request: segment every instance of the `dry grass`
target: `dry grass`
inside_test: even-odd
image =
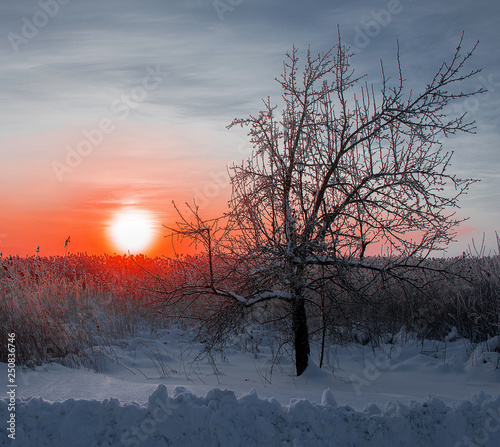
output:
[[[16,332],[17,361],[20,365],[33,366],[54,358],[59,358],[78,353],[99,343],[106,343],[133,334],[146,327],[152,328],[163,323],[150,308],[142,305],[148,294],[147,288],[151,286],[148,274],[136,265],[142,263],[158,269],[160,263],[141,257],[131,258],[100,256],[74,255],[67,257],[37,258],[5,258],[0,260],[0,315],[2,339],[6,340],[5,333]],[[0,361],[6,361],[5,346],[0,347]]]
[[[65,257],[39,258],[0,258],[0,315],[2,339],[6,340],[6,333],[16,332],[17,363],[29,367],[57,358],[77,358],[80,353],[93,346],[106,345],[144,330],[152,331],[177,321],[176,317],[186,314],[188,324],[204,321],[204,312],[209,314],[218,303],[204,300],[177,303],[177,307],[160,313],[154,303],[158,303],[158,290],[179,285],[189,272],[183,271],[179,263],[160,258],[105,256],[89,256],[82,254]],[[402,326],[421,337],[442,340],[454,326],[459,335],[475,343],[500,334],[500,257],[468,257],[461,259],[426,261],[438,267],[448,262],[456,275],[451,282],[439,275],[426,278],[428,284],[419,290],[396,281],[374,282],[364,295],[346,293],[327,283],[315,299],[317,304],[309,308],[309,328],[312,341],[319,342],[323,335],[327,344],[357,342],[376,344],[399,332]],[[291,334],[284,317],[287,311],[282,305],[267,303],[264,314],[258,307],[242,318],[238,309],[229,308],[226,318],[202,325],[205,330],[200,333],[208,347],[222,344],[235,333],[241,333],[250,322],[262,324],[275,339],[278,347],[285,346]],[[0,362],[7,360],[6,342],[0,345]],[[369,282],[371,278],[357,277],[358,283]]]
[[[326,304],[323,314],[311,307],[310,311],[312,315],[310,331],[320,333],[325,328],[330,341],[348,343],[353,341],[376,344],[399,332],[402,326],[422,339],[443,340],[452,329],[456,328],[458,336],[466,339],[473,343],[482,342],[500,334],[500,256],[484,257],[470,257],[447,259],[433,259],[426,261],[424,265],[438,269],[447,268],[451,275],[418,270],[407,274],[406,278],[412,282],[387,279],[383,280],[374,276],[357,277],[354,281],[358,284],[370,284],[370,287],[363,288],[363,294],[349,293],[332,285],[325,290]]]

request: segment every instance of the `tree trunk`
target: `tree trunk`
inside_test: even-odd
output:
[[[308,334],[307,319],[304,299],[300,298],[296,298],[293,302],[292,307],[292,327],[294,338],[294,343],[296,362],[296,368],[297,376],[300,376],[306,369],[308,365],[308,360],[310,351]]]

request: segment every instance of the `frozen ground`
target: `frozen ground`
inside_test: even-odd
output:
[[[387,344],[374,352],[367,346],[337,347],[328,353],[328,365],[320,369],[314,364],[299,378],[293,376],[293,366],[284,360],[270,372],[268,362],[272,352],[263,339],[254,349],[254,353],[244,352],[238,345],[217,356],[214,363],[207,358],[194,359],[201,346],[189,346],[187,333],[173,329],[154,339],[146,335],[87,352],[100,370],[99,374],[83,368],[74,370],[55,363],[38,367],[35,371],[17,372],[16,441],[9,440],[5,429],[9,418],[6,399],[0,401],[0,445],[25,446],[109,446],[113,445],[154,446],[365,446],[378,447],[401,446],[451,447],[468,446],[500,446],[500,368],[499,340],[495,339],[474,348],[464,341],[451,338],[446,344],[428,341],[424,345],[410,338],[403,343]],[[0,376],[7,378],[6,364],[0,364]]]

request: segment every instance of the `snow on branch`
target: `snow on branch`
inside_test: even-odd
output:
[[[380,266],[366,263],[365,261],[357,261],[335,258],[316,256],[311,256],[306,259],[306,265],[334,266],[334,265],[350,267],[358,267],[372,270],[376,270],[382,272],[387,271],[387,267]]]
[[[284,291],[278,290],[265,290],[259,291],[252,293],[247,299],[243,296],[227,290],[214,289],[214,293],[219,296],[227,297],[232,298],[247,307],[249,307],[261,302],[276,299],[287,300],[285,301],[291,300],[292,297],[290,293]]]

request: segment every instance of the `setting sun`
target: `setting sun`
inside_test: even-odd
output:
[[[147,211],[135,209],[127,209],[118,211],[109,226],[109,234],[114,246],[118,249],[133,253],[138,253],[147,249],[153,241],[155,234],[154,219],[151,213]]]

